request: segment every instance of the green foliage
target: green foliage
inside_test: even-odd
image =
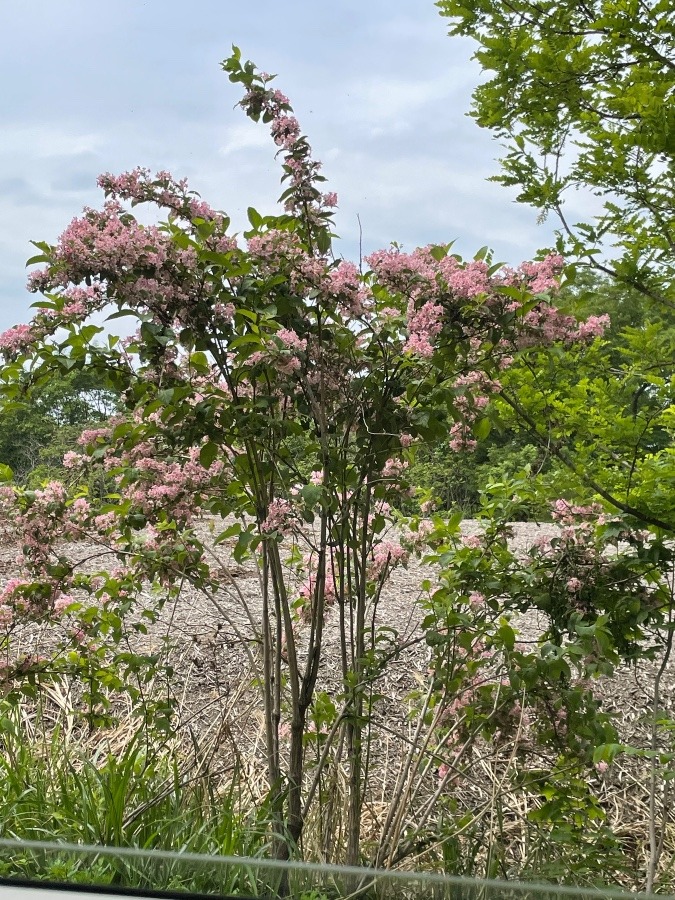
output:
[[[653,323],[640,327],[625,327],[616,343],[598,341],[589,348],[572,350],[559,347],[524,352],[520,361],[503,377],[503,390],[494,404],[505,427],[523,430],[541,451],[557,461],[557,477],[549,477],[549,499],[562,496],[585,502],[596,497],[646,524],[671,533],[675,530],[674,457],[672,452],[673,426],[675,331]]]
[[[548,474],[560,468],[537,444],[527,443],[528,437],[516,428],[504,427],[501,431],[493,430],[489,438],[481,442],[474,452],[458,452],[451,449],[446,439],[418,449],[409,470],[410,482],[421,491],[421,497],[432,497],[435,510],[448,511],[461,510],[466,518],[474,518],[481,508],[481,498],[486,488],[495,483],[507,482],[524,477],[529,473]],[[545,498],[532,495],[529,502],[521,505],[518,510],[519,521],[547,521],[550,517],[550,507]],[[403,507],[410,512],[419,512],[419,501],[408,501]]]
[[[516,0],[512,3],[501,0],[437,0],[441,14],[451,20],[451,34],[471,36],[480,45],[475,57],[490,77],[475,90],[473,115],[480,126],[492,129],[506,147],[501,174],[494,180],[519,188],[518,199],[541,210],[542,216],[553,210],[562,220],[561,250],[609,272],[672,309],[675,302],[673,248],[674,226],[673,196],[675,172],[675,52],[675,8],[671,0],[593,0],[584,4],[571,0]],[[565,197],[580,193],[589,200],[600,197],[601,209],[590,221],[573,223],[565,213]],[[614,262],[600,262],[599,248],[615,256]]]
[[[237,771],[233,769],[226,780],[213,777],[192,754],[183,752],[175,741],[158,741],[144,729],[133,731],[134,723],[128,722],[111,732],[99,731],[94,741],[72,723],[72,710],[53,700],[65,696],[57,691],[45,695],[37,707],[4,701],[0,706],[0,806],[0,837],[26,840],[58,840],[65,843],[172,850],[209,854],[257,856],[266,848],[266,825],[263,806],[260,818],[242,805],[242,788]],[[0,875],[74,882],[161,887],[199,891],[225,891],[221,874],[159,861],[104,857],[89,859],[83,855],[45,854],[28,850],[21,854],[0,852]],[[233,874],[232,889],[236,889],[241,873]]]
[[[654,307],[650,306],[641,292],[589,267],[580,266],[570,267],[566,271],[566,278],[555,299],[556,306],[580,319],[584,319],[593,316],[609,315],[609,324],[604,333],[603,338],[613,344],[623,345],[626,343],[623,334],[626,329],[643,327],[658,314]],[[664,310],[659,310],[660,316],[667,323]]]
[[[107,387],[105,377],[93,370],[51,374],[50,378],[31,386],[30,376],[24,376],[23,390],[17,393],[12,403],[4,404],[0,416],[0,462],[11,468],[17,481],[36,487],[43,481],[56,477],[65,477],[62,462],[65,452],[76,449],[76,441],[85,425],[105,421],[119,406],[119,401],[114,392]]]

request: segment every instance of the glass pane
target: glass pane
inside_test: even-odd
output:
[[[119,895],[153,896],[200,895],[243,898],[293,898],[299,900],[342,900],[348,898],[368,900],[513,900],[597,900],[601,898],[625,898],[630,895],[618,890],[586,891],[569,887],[475,880],[412,872],[391,872],[297,863],[283,863],[261,859],[250,859],[107,847],[90,847],[62,844],[0,840],[0,897],[4,900],[56,900],[56,893],[83,900]]]

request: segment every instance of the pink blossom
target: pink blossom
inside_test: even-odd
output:
[[[273,120],[271,128],[271,132],[274,140],[277,144],[285,149],[290,149],[297,140],[300,135],[300,126],[298,121],[295,117],[280,115]]]
[[[600,316],[591,316],[583,322],[579,323],[577,330],[577,336],[581,339],[591,339],[595,337],[599,337],[603,335],[606,329],[610,324],[610,318],[608,314],[604,314]]]
[[[468,263],[461,268],[457,268],[448,276],[448,286],[457,296],[468,299],[487,293],[490,289],[487,264],[481,260],[476,260]]]
[[[204,201],[192,199],[187,202],[187,207],[191,218],[202,218],[208,220],[214,219],[217,215],[210,205]]]
[[[17,352],[26,349],[37,336],[29,325],[21,324],[11,328],[0,334],[0,351],[7,351],[11,353]]]
[[[289,530],[290,524],[289,520],[292,514],[292,507],[289,501],[280,498],[276,498],[269,504],[267,516],[259,528],[263,534],[270,534],[277,532],[284,533]]]
[[[367,293],[362,287],[360,274],[358,268],[350,261],[342,260],[328,271],[326,289],[331,295],[339,298],[346,314],[359,317],[366,312]]]
[[[543,553],[547,553],[551,551],[551,537],[544,535],[538,535],[533,542],[533,547],[543,552]]]
[[[422,282],[433,283],[438,269],[438,265],[430,253],[428,248],[419,248],[412,253],[405,253],[396,247],[390,250],[379,250],[364,258],[367,263],[375,273],[381,283],[397,292],[409,287],[413,284]]]
[[[324,588],[324,597],[329,604],[333,601],[336,595],[336,585],[332,573],[326,573]],[[315,579],[311,575],[299,591],[301,597],[308,598],[314,595],[315,588]]]
[[[407,461],[403,461],[395,458],[388,458],[386,461],[381,473],[384,478],[398,478],[408,466]]]
[[[333,204],[335,199],[331,194],[323,195],[315,188],[315,181],[322,165],[312,158],[311,148],[305,138],[301,136],[299,123],[292,113],[287,97],[279,91],[266,87],[269,79],[264,76],[258,76],[258,83],[253,83],[246,92],[240,104],[247,114],[257,119],[262,114],[267,122],[271,120],[270,130],[274,141],[285,153],[284,163],[287,174],[290,178],[290,192],[284,206],[291,213],[301,209],[305,215],[313,215]]]
[[[61,503],[65,502],[66,498],[66,490],[63,484],[57,481],[51,481],[42,489],[35,490],[34,494],[36,501],[46,504]]]
[[[285,348],[296,351],[306,351],[307,343],[306,339],[301,339],[295,331],[283,328],[277,331],[275,336],[281,341]]]
[[[78,498],[73,501],[69,511],[69,517],[73,523],[80,525],[85,523],[90,513],[91,509],[90,503],[84,498]]]
[[[230,303],[225,304],[221,303],[216,303],[213,308],[215,316],[219,319],[228,322],[232,320],[235,314],[235,309],[234,304]]]
[[[51,274],[49,266],[34,271],[29,274],[26,287],[29,292],[34,293],[47,289],[49,289],[51,282]]]
[[[54,603],[54,613],[58,615],[62,614],[67,608],[75,602],[71,595],[65,594],[61,594]]]
[[[92,429],[88,429],[82,432],[76,442],[81,446],[86,446],[96,444],[109,438],[111,431],[109,428],[101,427],[103,428]]]
[[[86,461],[86,457],[73,451],[68,451],[64,454],[63,463],[64,468],[69,469],[75,468]]]
[[[582,588],[582,583],[579,578],[573,577],[567,580],[566,585],[567,590],[572,593],[577,592]]]
[[[99,515],[94,518],[94,524],[97,529],[102,532],[106,532],[117,524],[117,517],[114,512],[109,512],[104,514]]]
[[[133,170],[116,176],[106,172],[98,177],[98,183],[108,197],[134,201],[135,203],[152,202],[171,210],[173,214],[185,219],[202,218],[210,220],[216,219],[220,216],[205,202],[195,197],[187,188],[187,181],[183,179],[176,181],[168,171],[160,171],[153,177],[148,169],[138,167]]]
[[[289,103],[289,98],[285,95],[278,89],[271,90],[271,99],[280,107],[287,106]]]
[[[386,570],[400,564],[406,564],[408,557],[408,552],[399,544],[388,541],[383,541],[374,548],[371,566],[371,574],[375,576],[379,576]]]
[[[277,370],[283,374],[290,375],[297,371],[301,368],[301,361],[295,356],[289,356],[279,360],[275,363]]]
[[[5,604],[10,600],[15,600],[17,594],[27,588],[31,588],[32,586],[30,582],[21,579],[13,578],[8,580],[4,587],[0,592],[0,604]]]
[[[433,356],[433,347],[428,336],[415,333],[410,335],[403,348],[405,352],[409,352],[414,355],[426,358]]]
[[[406,543],[414,548],[427,543],[429,536],[433,533],[435,526],[430,520],[423,520],[418,523],[417,530],[406,534]]]
[[[432,356],[433,350],[432,342],[442,329],[443,307],[432,301],[425,302],[419,309],[415,308],[414,300],[411,300],[408,306],[408,325],[409,337],[403,349],[424,357]]]
[[[603,508],[598,504],[582,505],[571,504],[568,500],[562,499],[558,499],[552,503],[552,518],[565,524],[573,524],[578,518],[587,519],[597,517]]]
[[[506,285],[525,288],[535,294],[552,292],[559,288],[560,275],[564,266],[564,259],[559,254],[550,254],[541,261],[524,262],[515,270],[505,267],[500,271],[500,282]]]
[[[470,451],[475,449],[477,445],[477,441],[470,436],[470,430],[464,423],[455,422],[450,430],[450,438],[449,445],[452,450],[457,451]]]

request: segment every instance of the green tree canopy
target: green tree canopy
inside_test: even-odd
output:
[[[541,210],[542,217],[553,211],[561,219],[560,251],[581,258],[673,309],[675,305],[674,271],[675,229],[674,193],[675,179],[675,5],[672,0],[502,0],[439,0],[440,14],[452,20],[451,34],[470,36],[480,44],[475,57],[490,77],[475,90],[473,114],[479,125],[492,129],[507,147],[498,182],[520,188],[518,199]],[[596,213],[588,222],[575,222],[564,203],[580,192],[587,194]]]
[[[30,378],[26,373],[26,395],[19,394],[12,404],[8,404],[0,414],[0,463],[10,467],[19,481],[24,481],[34,473],[37,479],[61,468],[61,461],[65,452],[74,449],[76,439],[85,425],[106,420],[119,405],[119,399],[106,387],[103,376],[92,370],[75,370],[58,376],[54,374],[28,394]]]

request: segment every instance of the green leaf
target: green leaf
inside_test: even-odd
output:
[[[111,321],[119,318],[126,317],[130,316],[135,317],[142,321],[146,320],[148,317],[141,314],[135,310],[128,308],[122,308],[116,312],[111,314],[106,317],[106,321]]]
[[[331,245],[331,239],[330,232],[326,229],[321,228],[317,233],[316,238],[317,247],[320,253],[325,255],[329,252]]]
[[[258,230],[264,223],[263,217],[252,207],[248,207],[247,214],[249,221],[254,229]]]
[[[449,245],[438,245],[432,247],[429,252],[432,257],[437,261],[441,261],[446,258],[449,250]]]
[[[623,745],[616,743],[609,743],[598,746],[594,749],[593,756],[593,763],[596,764],[601,761],[611,763],[616,757],[620,753],[626,749]]]
[[[491,420],[489,418],[485,417],[478,420],[473,427],[473,433],[478,440],[483,440],[489,436],[492,426]]]
[[[218,445],[210,441],[201,447],[199,455],[201,465],[205,468],[209,468],[219,455],[219,449]]]
[[[301,495],[308,507],[313,508],[319,503],[323,495],[323,489],[320,485],[308,484],[303,487],[300,492]]]

